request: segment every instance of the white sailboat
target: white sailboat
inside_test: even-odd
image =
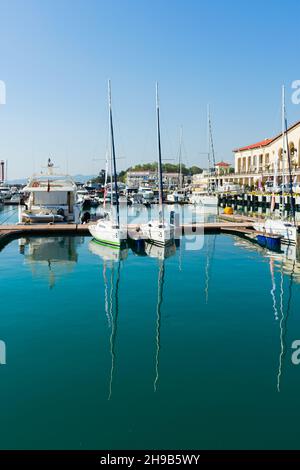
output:
[[[254,229],[267,235],[277,235],[282,237],[281,241],[282,243],[295,244],[297,243],[298,235],[298,228],[295,222],[295,217],[293,217],[293,221],[289,221],[284,219],[284,207],[282,207],[281,212],[281,219],[276,219],[268,218],[263,222],[254,224]],[[289,149],[287,142],[287,127],[285,103],[285,90],[283,85],[282,90],[282,180],[283,186],[285,182],[284,179],[285,178],[284,171],[284,160],[286,153],[288,156],[289,164],[290,166]],[[274,189],[277,185],[277,161],[275,161],[274,166]],[[273,193],[273,199],[275,196]],[[293,196],[291,193],[291,198]],[[292,192],[292,185],[291,190]]]
[[[170,243],[174,240],[175,229],[174,225],[165,220],[164,214],[163,197],[163,188],[162,169],[161,148],[160,125],[160,114],[159,105],[158,88],[158,84],[156,84],[156,103],[157,125],[157,132],[158,154],[158,169],[159,191],[159,216],[158,220],[151,220],[144,224],[141,224],[140,229],[144,239],[148,240],[153,243],[160,245],[164,245]]]
[[[218,197],[216,194],[216,188],[212,187],[210,178],[215,169],[214,147],[213,143],[211,122],[209,104],[207,107],[207,151],[209,171],[208,176],[208,184],[207,191],[194,191],[190,198],[191,203],[202,206],[210,208],[217,208],[218,204]]]
[[[110,150],[111,172],[111,200],[113,200],[112,196],[113,194],[113,179],[114,181],[114,193],[116,201],[115,210],[112,203],[110,206],[110,214],[106,213],[106,217],[104,219],[100,219],[97,223],[89,225],[89,230],[94,239],[101,244],[112,246],[118,248],[126,242],[127,238],[127,229],[120,226],[119,201],[119,197],[117,181],[116,161],[113,124],[112,114],[111,91],[111,85],[109,80],[108,85],[109,120],[110,138]]]
[[[174,191],[171,193],[167,195],[167,198],[168,202],[175,203],[180,203],[185,201],[186,200],[186,196],[185,192],[182,187],[182,145],[183,129],[181,125],[180,130],[180,135],[178,163],[179,169],[178,180],[179,178],[178,184],[178,188]]]

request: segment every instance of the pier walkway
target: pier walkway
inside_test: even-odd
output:
[[[12,225],[4,225],[0,226],[0,246],[5,245],[14,239],[17,239],[22,237],[39,236],[51,237],[68,235],[77,236],[90,236],[90,233],[88,229],[88,224],[58,224],[34,224]],[[225,230],[235,231],[236,228],[238,233],[243,229],[253,229],[254,220],[242,220],[230,222],[227,219],[223,221],[208,223],[182,224],[178,228],[179,234],[206,233],[220,233]],[[136,231],[138,225],[128,225],[128,229],[129,235],[133,235]]]

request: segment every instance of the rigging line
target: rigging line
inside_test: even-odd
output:
[[[13,210],[13,213],[9,215],[6,219],[2,220],[1,218],[0,225],[2,225],[8,220],[16,213],[17,213],[17,209]],[[4,213],[7,214],[7,213],[8,212]]]
[[[156,345],[155,368],[154,392],[156,392],[159,378],[160,351],[161,327],[161,310],[163,299],[163,291],[164,283],[165,267],[164,260],[161,260],[159,268],[158,287],[158,294],[157,309],[156,314],[157,312],[156,325]]]
[[[209,128],[210,144],[212,156],[212,158],[213,172],[215,169],[215,152],[213,138],[212,130],[212,126],[210,116],[209,117]]]

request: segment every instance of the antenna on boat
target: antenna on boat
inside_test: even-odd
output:
[[[161,223],[164,223],[164,218],[163,197],[163,187],[162,168],[161,147],[160,123],[159,97],[158,92],[158,82],[156,82],[156,102],[157,124],[157,134],[158,156],[158,168],[159,190],[159,218]]]
[[[109,112],[109,121],[110,129],[111,151],[111,180],[112,178],[112,174],[114,178],[114,187],[116,198],[116,224],[118,228],[120,224],[119,208],[118,187],[117,181],[116,162],[115,148],[114,137],[114,133],[112,113],[111,87],[111,82],[112,81],[108,80],[108,90]],[[113,198],[111,201],[111,209],[112,211],[113,202]],[[111,182],[111,189],[112,187],[112,180]]]

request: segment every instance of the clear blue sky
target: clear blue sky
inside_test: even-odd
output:
[[[0,106],[0,158],[9,159],[9,179],[28,176],[46,162],[50,155],[63,171],[68,167],[70,173],[92,174],[105,164],[101,161],[95,162],[93,158],[104,158],[107,145],[107,78],[112,79],[116,132],[116,144],[118,155],[126,158],[118,160],[119,170],[138,162],[156,160],[155,119],[155,80],[160,84],[163,153],[166,158],[176,157],[178,149],[179,127],[183,126],[186,164],[205,166],[206,134],[206,103],[211,103],[216,153],[217,160],[232,160],[232,149],[276,134],[280,128],[280,90],[282,82],[286,84],[288,117],[291,122],[300,119],[300,107],[291,103],[291,82],[300,78],[299,59],[299,23],[300,5],[298,1],[170,0],[0,0],[0,80],[5,81],[7,89],[7,104]]]

